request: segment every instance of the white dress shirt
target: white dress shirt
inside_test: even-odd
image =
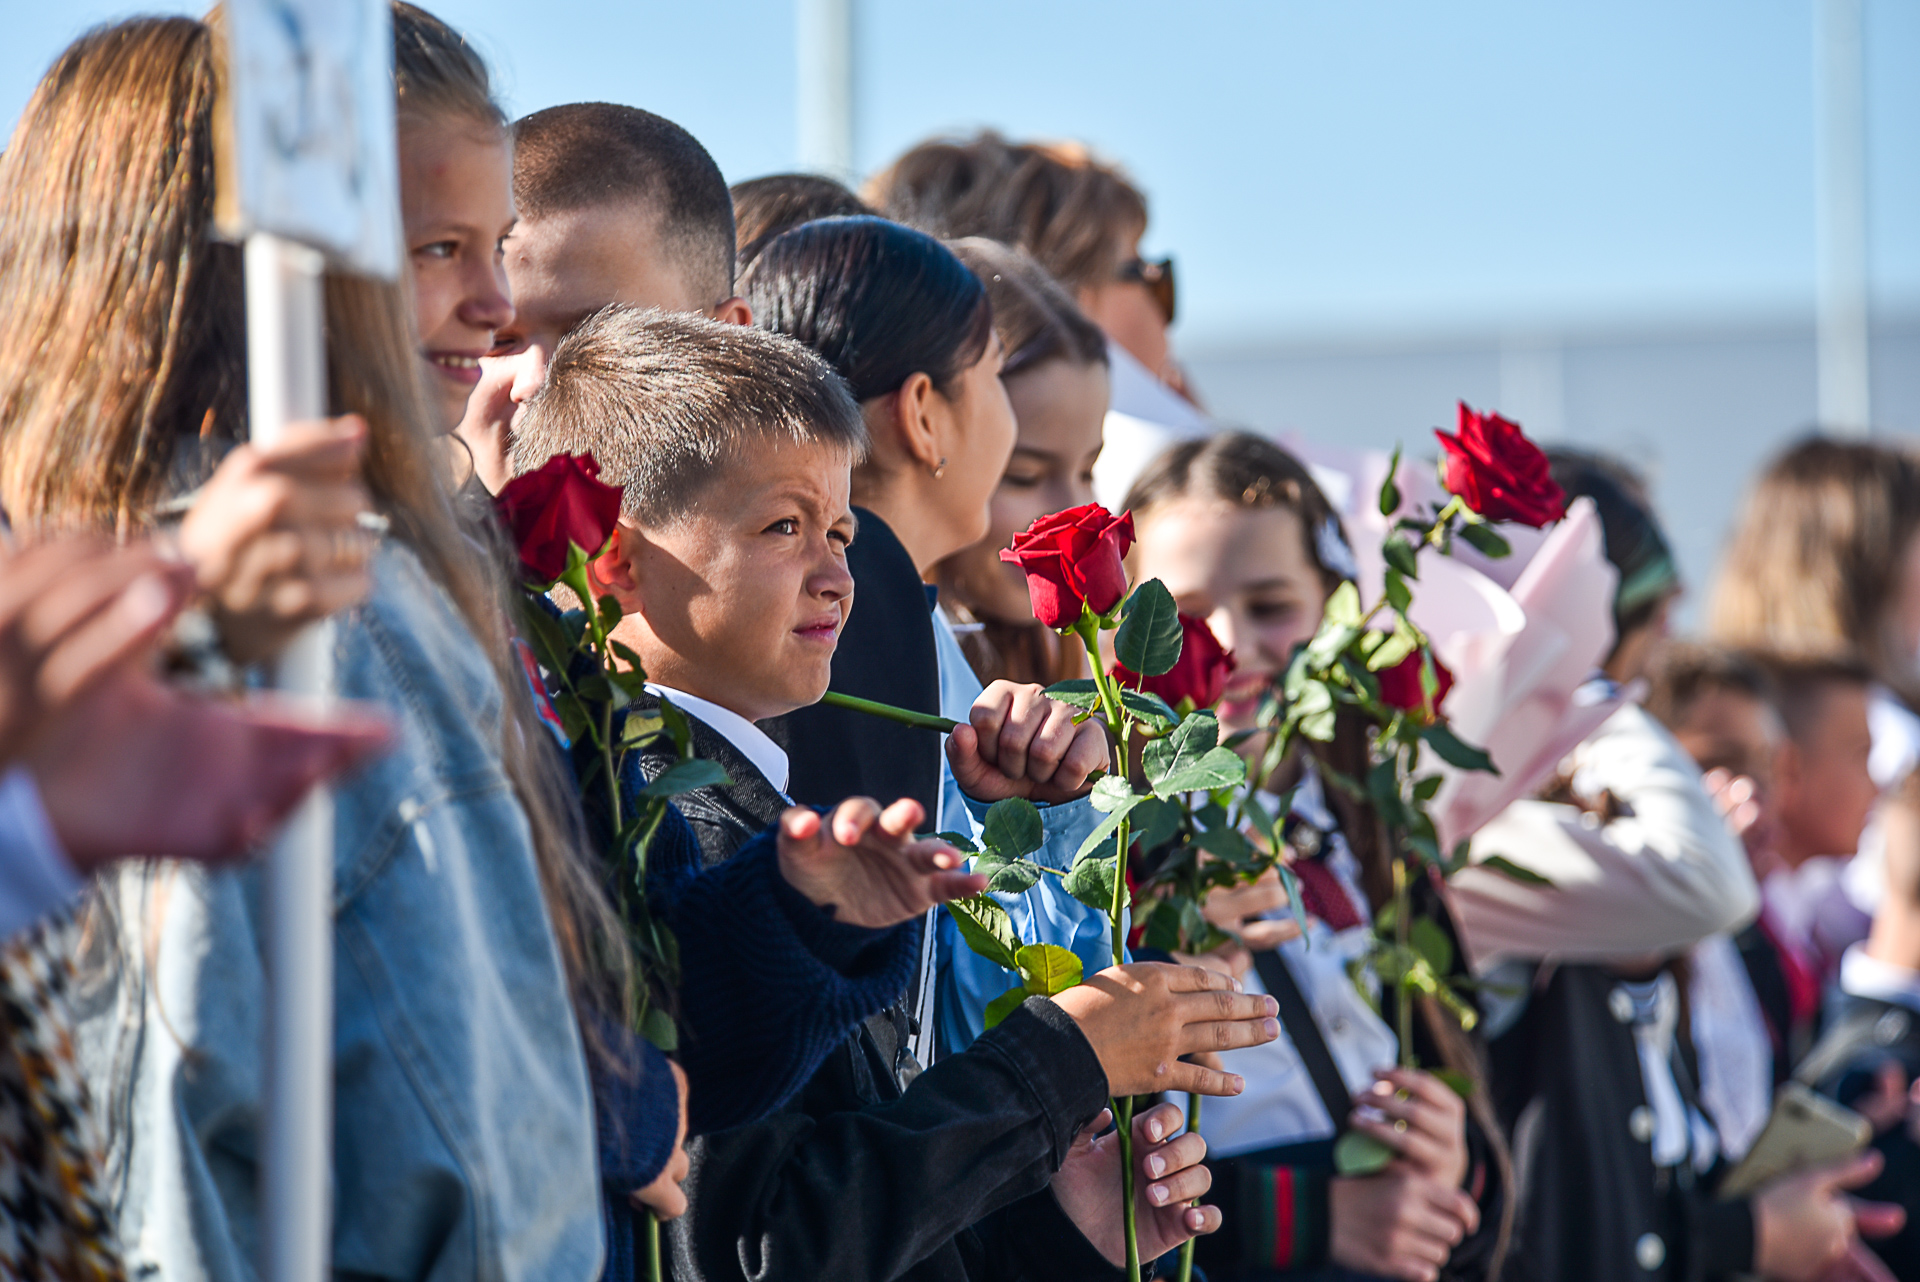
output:
[[[67,903],[80,889],[84,881],[69,862],[54,833],[31,775],[23,767],[15,767],[0,777],[0,943]]]
[[[1840,987],[1846,994],[1902,1006],[1920,1014],[1920,972],[1874,958],[1867,954],[1861,944],[1846,949],[1840,968]]]
[[[722,736],[754,766],[779,793],[786,797],[790,778],[790,761],[787,753],[759,727],[741,715],[707,699],[655,683],[648,683],[646,688],[652,693],[666,698],[683,711],[695,717]]]

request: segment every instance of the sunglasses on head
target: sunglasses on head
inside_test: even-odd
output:
[[[1171,257],[1155,262],[1136,257],[1121,264],[1115,272],[1115,280],[1141,284],[1150,292],[1168,324],[1174,323],[1176,308],[1176,293],[1173,261]]]

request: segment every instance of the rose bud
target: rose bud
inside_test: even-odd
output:
[[[1433,661],[1437,684],[1430,711],[1427,706],[1421,681],[1422,652],[1417,648],[1397,664],[1374,674],[1379,683],[1382,703],[1424,720],[1433,720],[1454,682],[1453,675],[1435,655]]]
[[[1125,686],[1158,695],[1176,709],[1183,698],[1190,699],[1194,709],[1209,708],[1219,701],[1235,665],[1232,654],[1224,649],[1203,619],[1182,613],[1178,616],[1182,631],[1182,649],[1178,660],[1169,672],[1154,676],[1141,676],[1116,663],[1113,674]]]
[[[1493,413],[1481,415],[1460,402],[1458,436],[1435,430],[1444,453],[1443,484],[1475,513],[1491,522],[1511,522],[1539,528],[1565,517],[1565,493],[1551,477],[1547,458],[1516,424]]]
[[[496,511],[512,537],[524,569],[532,581],[551,584],[566,570],[570,546],[578,545],[590,558],[606,546],[618,522],[623,489],[598,481],[599,465],[589,452],[575,456],[557,455],[534,471],[519,475],[504,485],[495,500]]]
[[[1127,581],[1123,558],[1134,539],[1131,513],[1115,517],[1098,504],[1088,504],[1041,517],[999,554],[1002,561],[1019,566],[1025,574],[1035,618],[1051,629],[1066,630],[1080,622],[1083,604],[1098,616],[1111,612],[1126,595]]]

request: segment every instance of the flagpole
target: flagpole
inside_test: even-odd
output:
[[[323,1282],[329,1261],[333,1011],[331,912],[333,893],[333,805],[327,789],[315,789],[288,824],[268,859],[265,882],[265,943],[268,986],[262,1174],[263,1276],[273,1282]],[[257,232],[247,237],[244,250],[251,437],[256,444],[271,444],[289,423],[324,417],[327,409],[324,336],[324,256],[312,248],[270,233]],[[323,621],[302,631],[277,663],[275,685],[292,697],[324,703],[332,690],[332,625]]]

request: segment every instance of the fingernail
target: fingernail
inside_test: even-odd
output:
[[[1169,1190],[1163,1185],[1152,1185],[1149,1191],[1151,1199],[1156,1205],[1164,1205],[1169,1197]]]
[[[1276,1039],[1279,1035],[1280,1031],[1280,1027],[1277,1020],[1269,1018],[1263,1023],[1263,1030],[1266,1036],[1269,1040]]]
[[[1166,1163],[1162,1156],[1156,1154],[1149,1157],[1147,1163],[1149,1175],[1156,1178],[1165,1173]],[[1153,1128],[1155,1132],[1153,1138],[1158,1140],[1157,1128]]]
[[[1151,1139],[1157,1142],[1162,1139],[1165,1130],[1159,1121],[1155,1120],[1149,1122],[1148,1131]],[[1155,1161],[1161,1160],[1156,1157]],[[1155,1174],[1159,1173],[1156,1169]]]
[[[1238,1075],[1228,1075],[1228,1083],[1231,1093],[1236,1094],[1241,1093],[1244,1088],[1244,1079]]]
[[[1231,980],[1235,992],[1244,992],[1244,987],[1242,983],[1237,977]]]
[[[148,573],[139,576],[123,590],[118,604],[122,619],[129,628],[136,630],[144,628],[165,618],[173,607],[173,593],[159,575]]]

